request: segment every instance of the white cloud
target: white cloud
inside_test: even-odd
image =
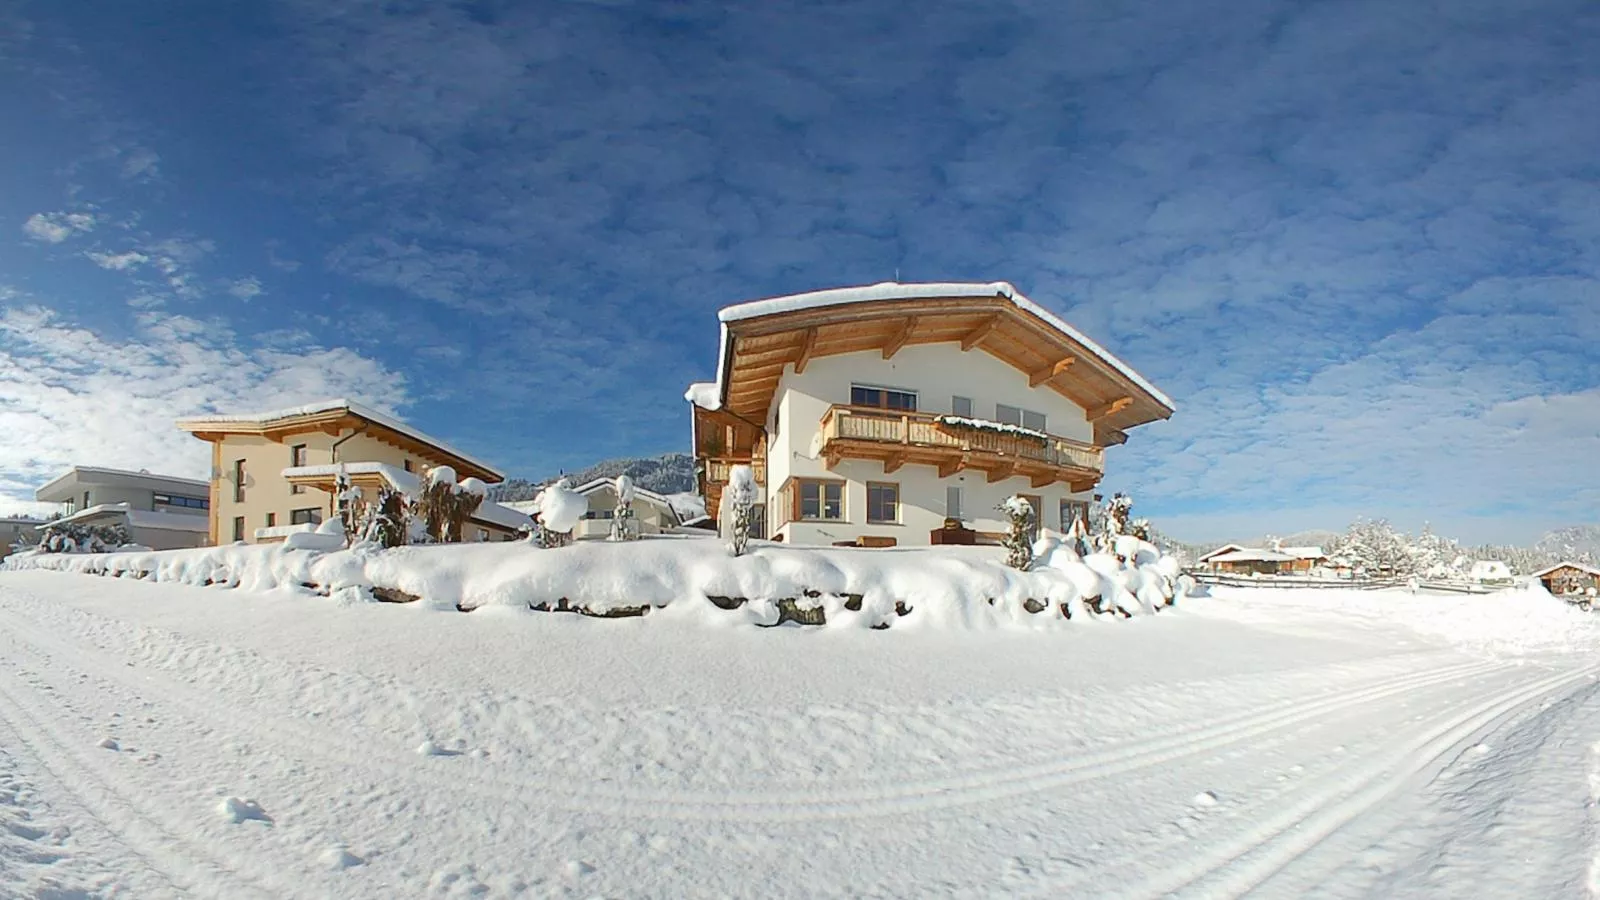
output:
[[[403,378],[380,363],[348,348],[317,346],[300,335],[275,333],[266,341],[242,337],[223,325],[149,310],[136,314],[134,327],[125,334],[103,334],[72,324],[15,291],[0,286],[0,433],[20,438],[0,442],[0,509],[21,508],[32,500],[31,489],[76,463],[165,472],[182,476],[205,477],[209,464],[207,446],[172,426],[174,418],[200,413],[268,408],[335,396],[355,397],[384,410],[404,406],[409,397]]]
[[[76,234],[92,231],[96,224],[96,219],[92,214],[73,212],[55,212],[51,213],[37,213],[29,217],[21,228],[33,239],[53,244],[61,243]]]
[[[159,173],[160,156],[154,151],[141,147],[134,147],[123,153],[122,174],[124,178],[140,180],[155,178]]]
[[[89,252],[85,255],[102,268],[115,271],[125,271],[135,268],[148,262],[150,258],[144,254],[137,251],[127,251],[122,253]]]
[[[252,276],[234,280],[227,289],[228,293],[239,299],[247,301],[265,292],[260,281]]]

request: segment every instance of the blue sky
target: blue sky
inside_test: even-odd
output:
[[[1328,3],[1246,2],[807,3],[32,3],[0,6],[0,402],[0,506],[74,462],[204,473],[204,446],[169,428],[173,416],[356,395],[528,477],[612,456],[688,449],[683,385],[712,374],[718,306],[766,295],[886,280],[1009,280],[1111,348],[1175,398],[1180,412],[1111,452],[1106,488],[1131,490],[1157,524],[1190,539],[1342,525],[1361,513],[1476,540],[1527,540],[1550,526],[1597,521],[1600,488],[1600,6],[1585,0]]]

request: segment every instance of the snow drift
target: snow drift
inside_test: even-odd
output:
[[[1083,558],[1051,536],[1039,541],[1037,562],[1030,572],[1005,567],[1001,548],[987,547],[876,549],[801,547],[753,541],[747,556],[731,557],[719,541],[687,539],[584,543],[546,551],[522,542],[408,546],[384,550],[365,543],[347,551],[296,545],[236,545],[189,550],[67,555],[20,554],[0,566],[139,578],[161,582],[314,593],[345,602],[380,600],[416,602],[432,608],[470,610],[488,607],[573,611],[600,616],[638,615],[653,610],[768,626],[787,621],[835,626],[982,628],[1011,624],[1042,627],[1091,614],[1149,615],[1172,601],[1179,567],[1148,544],[1126,547],[1127,561],[1099,553]]]

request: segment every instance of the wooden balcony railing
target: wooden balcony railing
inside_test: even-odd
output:
[[[748,465],[752,467],[757,485],[766,485],[766,460],[762,458],[747,460],[713,458],[705,460],[705,478],[708,483],[719,484],[726,484],[729,479],[730,470],[737,465]]]
[[[1103,448],[1087,443],[1046,434],[1042,440],[1033,436],[938,422],[939,417],[933,414],[836,405],[829,408],[821,420],[819,449],[826,454],[834,442],[869,442],[875,445],[898,444],[921,451],[946,451],[941,455],[968,454],[1007,458],[1017,462],[1098,475],[1104,471]]]

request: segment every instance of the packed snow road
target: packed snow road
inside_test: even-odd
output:
[[[1428,598],[1397,593],[1232,591],[1155,617],[1089,622],[1063,632],[755,629],[486,610],[471,615],[40,572],[0,572],[0,897],[827,896],[1586,896],[1592,889],[1600,727],[1595,624],[1544,597]]]

